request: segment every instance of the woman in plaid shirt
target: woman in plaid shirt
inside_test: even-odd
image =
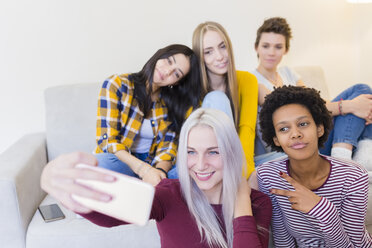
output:
[[[177,44],[168,46],[157,51],[147,62],[140,72],[129,74],[113,75],[104,81],[98,98],[97,123],[96,136],[97,146],[95,151],[99,166],[132,176],[141,178],[145,181],[155,185],[162,179],[167,177],[167,173],[172,167],[175,161],[177,146],[176,137],[179,132],[185,117],[189,114],[189,110],[198,106],[202,92],[199,76],[199,62],[192,50],[186,46]]]

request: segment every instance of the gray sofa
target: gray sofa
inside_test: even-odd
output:
[[[124,247],[160,247],[160,241],[155,222],[151,221],[144,227],[129,225],[110,228],[105,228],[97,226],[71,212],[59,204],[66,218],[58,221],[45,223],[37,209],[39,205],[43,205],[57,202],[50,196],[45,194],[40,187],[40,178],[41,172],[46,163],[61,154],[74,151],[82,151],[89,152],[93,151],[95,144],[95,125],[97,98],[101,83],[83,84],[68,85],[49,88],[45,92],[46,120],[46,132],[27,135],[23,137],[0,156],[0,191],[3,197],[0,204],[0,248],[56,248],[60,247],[79,248],[105,247],[109,248]]]
[[[111,228],[105,228],[99,227],[79,217],[59,204],[66,217],[65,219],[49,223],[45,223],[37,210],[38,206],[57,202],[41,190],[39,181],[41,172],[46,163],[60,154],[75,151],[82,151],[89,152],[93,151],[95,144],[95,122],[97,98],[100,87],[99,83],[89,84],[68,85],[49,88],[45,92],[46,120],[46,132],[26,135],[2,154],[0,156],[0,191],[2,198],[0,205],[0,247],[8,248],[34,248],[67,247],[72,248],[93,247],[160,247],[160,242],[155,223],[151,220],[146,227],[138,227],[134,225],[129,225]],[[321,67],[302,67],[296,69],[301,75],[306,84],[316,87],[322,91],[323,96],[327,97],[328,93]],[[372,233],[372,207],[369,203],[367,222],[368,229]],[[372,199],[372,190],[369,190],[369,198]]]

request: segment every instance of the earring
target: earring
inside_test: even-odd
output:
[[[172,89],[173,87],[173,85],[169,85],[168,87]]]

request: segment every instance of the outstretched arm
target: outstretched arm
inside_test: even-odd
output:
[[[64,206],[73,211],[81,213],[88,213],[92,211],[73,200],[71,196],[72,194],[101,201],[107,202],[111,200],[111,196],[93,190],[77,183],[76,179],[87,179],[108,182],[112,182],[116,180],[113,176],[107,175],[88,169],[76,168],[77,164],[82,163],[93,166],[96,166],[97,162],[94,156],[90,154],[82,153],[75,153],[62,155],[51,161],[45,166],[41,176],[41,188],[63,204]]]

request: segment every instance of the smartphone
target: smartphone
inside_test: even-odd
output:
[[[98,201],[91,199],[75,195],[72,195],[72,198],[84,206],[96,211],[121,220],[142,226],[147,224],[150,214],[155,190],[153,186],[136,178],[117,173],[106,169],[82,164],[80,164],[76,167],[90,169],[106,174],[114,176],[117,180],[113,182],[103,182],[101,181],[80,179],[76,180],[78,183],[96,190],[100,192],[105,193],[113,197],[111,201],[107,202]]]
[[[65,216],[60,208],[57,204],[51,204],[49,205],[39,206],[39,211],[45,222],[49,222],[64,219],[65,217]]]

